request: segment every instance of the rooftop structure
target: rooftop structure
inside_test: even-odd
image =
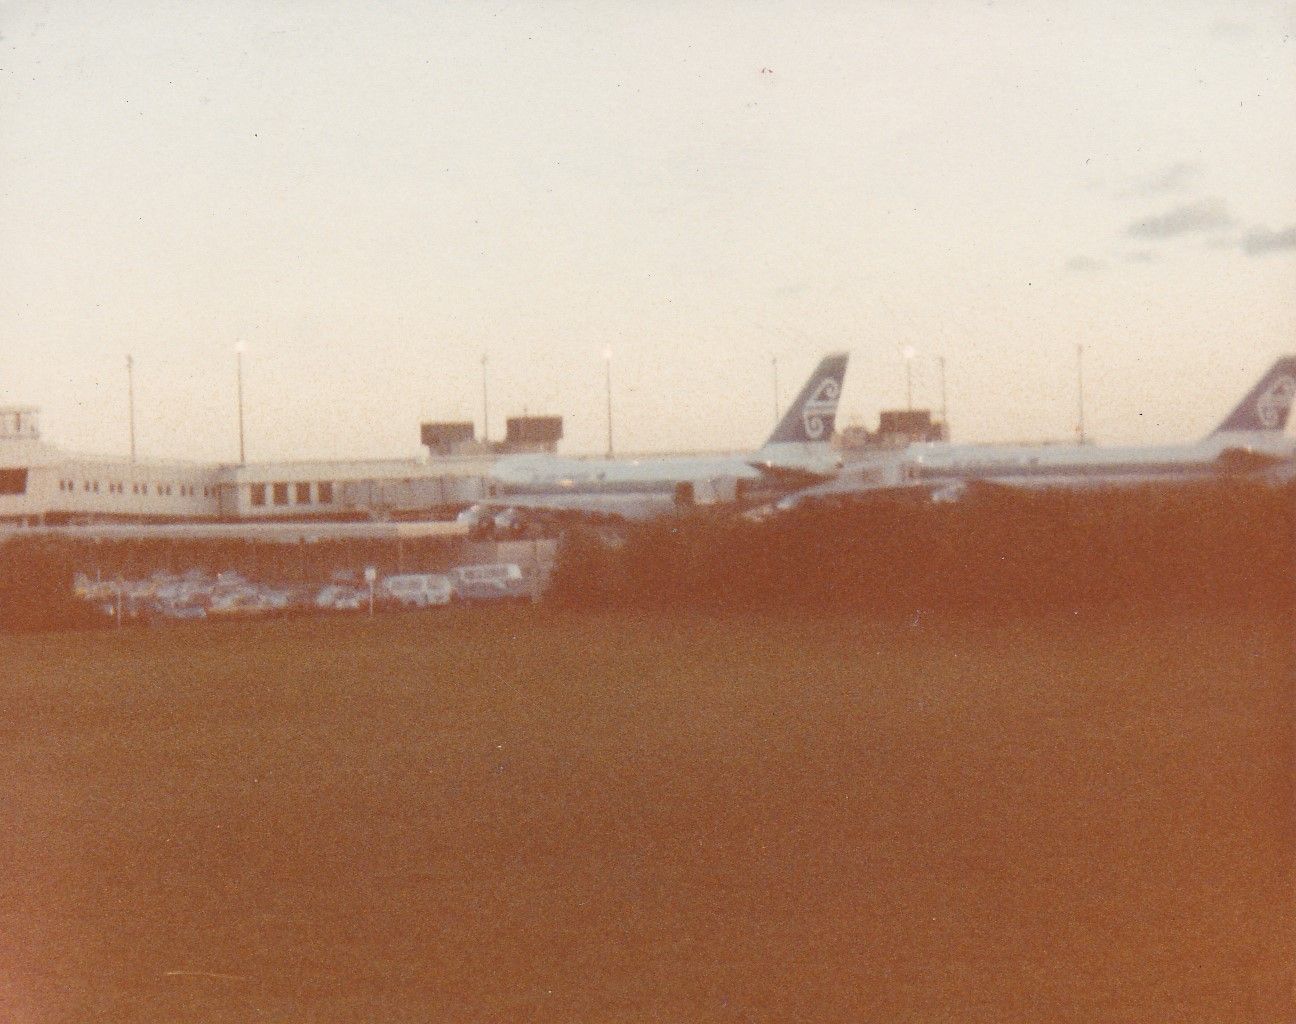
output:
[[[40,441],[39,416],[39,408],[30,406],[0,406],[0,441],[23,440]]]
[[[862,425],[854,425],[844,428],[837,436],[836,443],[846,456],[856,453],[866,453],[904,448],[912,443],[949,441],[948,425],[933,417],[931,410],[923,409],[902,409],[881,411],[878,430],[872,432]]]

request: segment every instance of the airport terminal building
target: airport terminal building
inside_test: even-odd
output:
[[[0,523],[29,526],[93,523],[266,522],[297,520],[367,521],[419,517],[441,518],[490,495],[489,468],[508,442],[492,447],[471,441],[471,425],[453,448],[429,446],[427,458],[344,461],[319,460],[253,464],[144,461],[68,453],[41,439],[38,408],[27,406],[0,406]],[[521,420],[509,423],[513,434],[535,433],[534,426]]]

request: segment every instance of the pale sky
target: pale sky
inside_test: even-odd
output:
[[[1209,431],[1277,355],[1296,346],[1296,3],[1160,2],[618,3],[122,2],[0,3],[0,402],[41,405],[46,437],[75,451],[127,451],[126,354],[135,356],[140,455],[228,460],[237,457],[234,344],[244,340],[249,459],[416,454],[420,418],[481,418],[481,353],[489,353],[491,434],[523,410],[565,415],[568,453],[604,447],[604,347],[611,346],[617,445],[624,449],[739,449],[761,444],[773,418],[773,358],[785,403],[823,352],[845,347],[853,356],[839,422],[875,425],[879,409],[904,405],[903,347],[915,348],[915,404],[938,405],[937,357],[946,357],[951,426],[958,441],[1069,438],[1075,429],[1075,345],[1084,344],[1088,433],[1102,442],[1187,440]]]

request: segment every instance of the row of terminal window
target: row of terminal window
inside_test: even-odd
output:
[[[159,483],[152,485],[157,496],[175,496],[178,488],[178,496],[189,497],[197,497],[198,488],[193,485]],[[150,484],[143,482],[133,482],[130,486],[132,495],[143,496],[150,494]],[[100,493],[100,481],[84,480],[82,484],[82,490],[87,493]],[[124,482],[107,482],[107,494],[125,494],[125,486]],[[59,479],[59,490],[72,493],[77,490],[76,481],[69,479]],[[216,488],[204,486],[201,490],[204,498],[212,497],[215,493]]]
[[[290,504],[305,505],[312,503],[312,482],[293,482],[255,483],[249,485],[250,505],[257,507],[263,507],[270,503],[276,506],[286,506]],[[330,481],[322,481],[314,483],[315,504],[332,504],[334,500],[334,484]]]

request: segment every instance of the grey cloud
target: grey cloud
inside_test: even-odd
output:
[[[1133,238],[1164,239],[1190,233],[1218,230],[1233,225],[1233,219],[1229,214],[1223,199],[1211,198],[1195,203],[1178,206],[1163,214],[1143,218],[1132,223],[1127,229],[1126,234]]]
[[[1097,260],[1087,256],[1078,255],[1070,257],[1066,260],[1064,266],[1066,270],[1076,272],[1090,272],[1102,269],[1106,265],[1101,261]]]
[[[1296,250],[1296,225],[1277,231],[1272,231],[1266,227],[1259,227],[1249,232],[1241,242],[1241,248],[1247,255],[1258,255],[1277,251]]]
[[[1147,195],[1163,194],[1181,189],[1199,175],[1201,170],[1200,165],[1189,161],[1178,161],[1156,174],[1144,179],[1136,180],[1125,189],[1117,194],[1117,198],[1128,198]]]
[[[1124,258],[1127,262],[1147,264],[1155,262],[1160,258],[1157,254],[1149,250],[1137,250],[1126,253]]]

